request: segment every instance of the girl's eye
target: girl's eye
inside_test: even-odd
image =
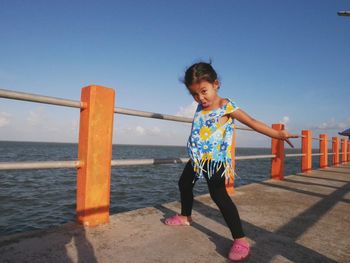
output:
[[[205,94],[206,94],[207,90],[203,90],[202,93]]]

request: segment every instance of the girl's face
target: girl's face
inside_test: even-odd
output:
[[[192,84],[188,89],[191,94],[197,103],[201,104],[202,108],[205,109],[215,108],[219,98],[217,94],[217,91],[219,86],[219,82],[220,81],[216,80],[212,83],[211,83],[207,81],[201,81],[197,83]]]

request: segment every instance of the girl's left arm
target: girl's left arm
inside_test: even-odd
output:
[[[235,119],[239,121],[249,127],[258,132],[273,138],[284,140],[285,140],[293,147],[289,141],[288,139],[291,138],[297,138],[301,136],[294,134],[287,133],[289,132],[285,130],[275,130],[271,128],[264,123],[257,120],[248,115],[247,113],[240,109],[238,109],[232,113],[231,112],[230,117]]]

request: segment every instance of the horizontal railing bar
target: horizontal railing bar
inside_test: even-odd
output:
[[[81,167],[81,163],[78,159],[77,161],[53,161],[31,162],[0,162],[0,170],[18,170],[41,169],[46,169],[69,168],[77,168]],[[168,164],[187,163],[189,160],[189,158],[166,158],[162,159],[133,159],[111,160],[111,166],[129,166],[163,164]],[[245,160],[260,159],[275,158],[277,155],[251,155],[249,156],[236,156],[234,160]],[[294,157],[305,156],[305,154],[285,154],[285,157]],[[314,153],[313,156],[319,156],[324,154],[318,153]],[[328,155],[333,155],[333,153],[329,152]]]
[[[273,158],[277,157],[275,156],[277,155],[253,155],[249,156],[237,156],[236,155],[235,160],[242,160],[257,159]]]
[[[84,104],[82,102],[78,101],[40,95],[8,90],[0,89],[0,97],[10,99],[35,102],[40,103],[56,105],[61,106],[65,106],[77,108],[84,108]],[[158,113],[148,112],[117,107],[113,110],[116,113],[135,116],[152,118],[159,119],[174,121],[189,123],[192,123],[192,119],[190,118],[178,116],[162,114]],[[252,129],[240,126],[236,126],[237,130],[242,130],[253,131]]]
[[[124,108],[116,107],[114,110],[114,112],[120,114],[136,116],[141,117],[146,117],[151,118],[168,120],[175,121],[190,123],[192,123],[192,119],[190,118],[178,116],[169,115],[157,113],[149,112]]]
[[[18,170],[41,169],[45,169],[68,168],[77,168],[81,167],[81,161],[43,161],[41,162],[0,162],[0,170]],[[166,158],[164,159],[135,159],[113,160],[111,162],[111,166],[128,166],[141,165],[164,164],[168,164],[187,163],[190,158]],[[260,159],[267,158],[275,158],[277,155],[253,155],[251,156],[238,156],[234,159],[237,160]]]
[[[73,100],[65,99],[34,94],[15,91],[6,90],[4,89],[0,89],[0,97],[10,99],[21,100],[54,105],[71,107],[76,108],[83,108],[86,106],[82,102]],[[192,118],[171,115],[142,111],[124,108],[116,107],[113,112],[120,114],[136,116],[141,117],[145,117],[159,119],[188,123],[192,123]],[[254,131],[253,129],[246,127],[240,126],[236,126],[236,129],[239,130]],[[315,140],[321,140],[318,138],[311,138]],[[302,135],[301,137],[307,137]]]
[[[189,160],[189,158],[172,158],[168,159],[132,159],[116,160],[112,160],[111,162],[111,166],[124,166],[143,165],[162,164],[187,163]],[[253,155],[251,156],[236,156],[235,160],[240,160],[257,159],[270,158],[274,158],[277,156],[275,155]]]
[[[173,121],[179,122],[192,123],[193,119],[192,118],[177,116],[164,114],[151,112],[142,111],[118,107],[117,106],[114,110],[115,113],[140,117],[144,117],[158,119]],[[239,130],[253,131],[255,130],[246,127],[240,126],[236,126],[236,129]]]
[[[314,156],[320,156],[325,154],[322,153],[314,153],[310,155]]]
[[[315,138],[317,137],[312,137],[311,139],[320,141],[324,141],[325,139]],[[334,142],[335,141],[331,139],[327,139],[326,141],[330,142]],[[304,135],[299,136],[302,138],[306,138],[308,136]]]
[[[305,154],[301,154],[299,153],[297,154],[285,154],[285,157],[298,157],[305,156]]]
[[[21,92],[13,91],[2,89],[0,89],[0,97],[10,99],[35,102],[39,103],[50,104],[54,105],[71,107],[76,108],[84,108],[84,106],[82,102],[78,101],[59,98],[39,95]]]
[[[320,141],[324,141],[333,142],[331,139],[327,139],[327,140],[319,138],[313,137],[311,139]],[[303,135],[299,137],[305,138],[308,136]]]
[[[315,138],[317,137],[312,137],[313,140],[322,141],[325,139]]]
[[[190,158],[168,158],[164,159],[132,159],[116,160],[112,160],[111,162],[111,166],[125,166],[144,165],[163,164],[170,164],[183,163],[187,163],[189,159]]]
[[[311,139],[322,141],[332,142],[332,140],[330,139],[326,139],[328,140],[321,138],[313,138]]]
[[[47,169],[66,168],[78,168],[82,165],[80,161],[42,161],[40,162],[0,162],[0,170],[20,170],[41,169]]]

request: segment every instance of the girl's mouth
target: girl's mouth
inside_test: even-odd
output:
[[[209,103],[208,102],[204,102],[203,104],[202,102],[202,107],[205,108],[209,106]]]

